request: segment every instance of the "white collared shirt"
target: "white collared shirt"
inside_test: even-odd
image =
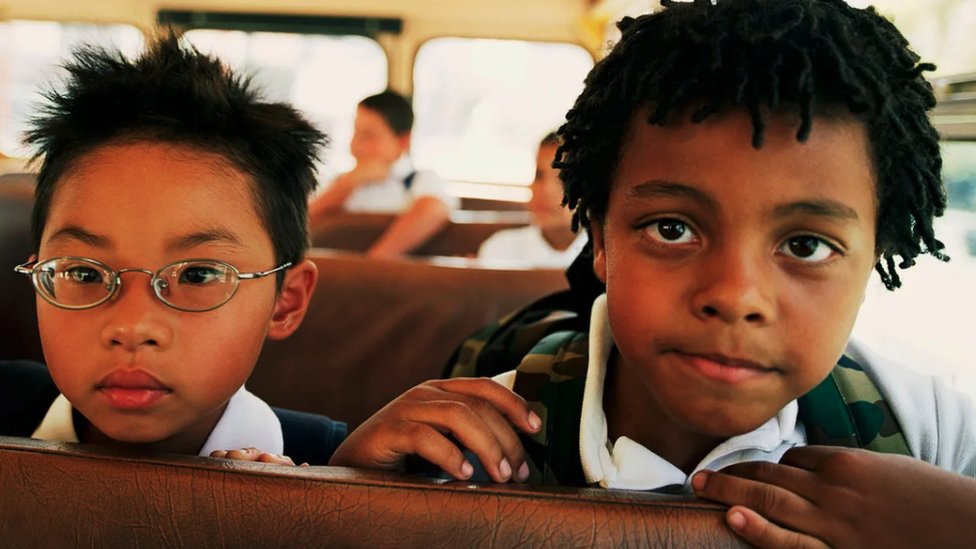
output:
[[[565,268],[569,266],[586,244],[588,240],[586,232],[582,230],[565,250],[555,250],[545,238],[540,227],[533,225],[503,230],[496,232],[483,242],[478,251],[478,259],[491,261],[497,263],[511,263],[522,266],[530,266],[536,268]]]
[[[626,437],[620,437],[614,442],[609,441],[606,417],[603,405],[604,382],[608,360],[614,344],[607,316],[606,295],[601,295],[592,305],[589,339],[589,355],[582,407],[580,437],[580,457],[586,482],[608,488],[631,490],[652,490],[671,485],[681,485],[690,493],[690,478],[696,472],[703,469],[717,470],[732,464],[748,461],[766,461],[777,462],[788,449],[806,444],[805,430],[797,421],[798,406],[795,400],[790,402],[775,416],[754,431],[727,439],[710,452],[694,469],[691,475],[687,475],[680,469],[642,445]],[[510,388],[514,385],[515,371],[498,375],[495,380]]]
[[[389,177],[382,181],[371,182],[358,186],[342,205],[345,210],[351,212],[389,213],[393,214],[405,212],[419,197],[428,196],[436,198],[453,210],[459,206],[459,199],[448,192],[447,183],[430,170],[421,170],[415,171],[408,157],[404,155],[393,166]],[[415,173],[409,189],[404,185],[404,181],[410,173]]]
[[[274,412],[268,404],[242,387],[229,400],[223,413],[199,452],[199,456],[209,456],[214,450],[229,450],[254,447],[264,452],[283,454],[283,436],[280,422]],[[79,442],[73,421],[72,406],[62,393],[58,395],[38,427],[32,435],[34,439],[67,442]]]

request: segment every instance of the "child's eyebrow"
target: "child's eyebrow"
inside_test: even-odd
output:
[[[687,198],[698,203],[703,207],[713,212],[718,211],[718,206],[714,198],[699,189],[680,183],[661,180],[650,180],[632,187],[628,193],[628,199],[667,198]]]
[[[856,223],[860,221],[858,214],[854,209],[837,201],[826,199],[802,201],[777,206],[772,213],[775,218],[783,218],[792,216],[798,214],[803,214],[829,218],[845,221],[852,221]]]
[[[628,199],[685,197],[692,200],[713,212],[719,209],[716,200],[705,192],[685,184],[660,180],[652,180],[634,186],[629,190]],[[798,201],[774,207],[773,218],[784,218],[799,214],[811,215],[845,221],[859,222],[860,218],[854,209],[840,202],[828,199]]]
[[[228,244],[238,247],[244,247],[243,242],[234,233],[224,229],[218,228],[212,228],[173,238],[168,241],[166,247],[170,250],[186,250],[204,244],[216,243],[219,244]]]
[[[48,242],[55,242],[61,240],[77,240],[96,248],[109,248],[112,246],[111,241],[108,237],[94,234],[74,225],[69,225],[60,229],[48,238]]]

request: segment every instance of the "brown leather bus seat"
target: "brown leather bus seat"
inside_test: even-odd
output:
[[[524,226],[530,223],[528,213],[523,211],[457,211],[452,214],[451,222],[427,242],[411,254],[419,256],[474,256],[483,242],[490,236],[499,230]],[[341,250],[363,252],[382,235],[397,216],[389,214],[350,213],[340,213],[331,217],[314,231],[311,238],[313,246]]]
[[[319,268],[319,282],[306,318],[295,334],[282,341],[267,342],[247,388],[274,405],[323,414],[357,425],[393,398],[419,382],[437,377],[457,345],[475,330],[538,298],[567,286],[563,273],[555,270],[501,270],[473,267],[463,259],[447,259],[448,263],[416,260],[382,261],[312,249],[309,256]]]
[[[473,485],[341,468],[320,467],[300,468],[182,456],[166,456],[138,459],[92,447],[0,437],[0,500],[0,545],[12,547],[619,547],[745,547],[724,524],[724,508],[692,498],[588,489],[494,485]]]
[[[461,210],[488,211],[525,211],[529,205],[525,202],[507,200],[463,197],[460,200],[460,206]]]

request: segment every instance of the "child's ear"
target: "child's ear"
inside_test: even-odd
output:
[[[593,251],[593,266],[594,272],[598,279],[606,285],[607,280],[606,257],[605,248],[603,220],[598,218],[592,218],[590,224],[590,235]]]
[[[286,271],[282,287],[278,293],[267,333],[267,337],[274,340],[286,338],[298,328],[304,318],[317,282],[318,272],[316,265],[310,260],[306,259]]]
[[[397,136],[401,151],[401,155],[409,152],[411,145],[411,139],[412,133],[409,131]]]

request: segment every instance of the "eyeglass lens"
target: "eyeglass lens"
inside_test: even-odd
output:
[[[188,261],[171,264],[160,270],[153,279],[152,284],[155,294],[164,302],[177,308],[189,310],[204,310],[216,307],[227,301],[235,292],[238,280],[236,272],[228,265],[214,261]],[[39,264],[35,272],[35,286],[50,302],[70,308],[82,308],[95,305],[109,298],[116,289],[117,280],[115,272],[100,264],[79,258],[56,258]]]

